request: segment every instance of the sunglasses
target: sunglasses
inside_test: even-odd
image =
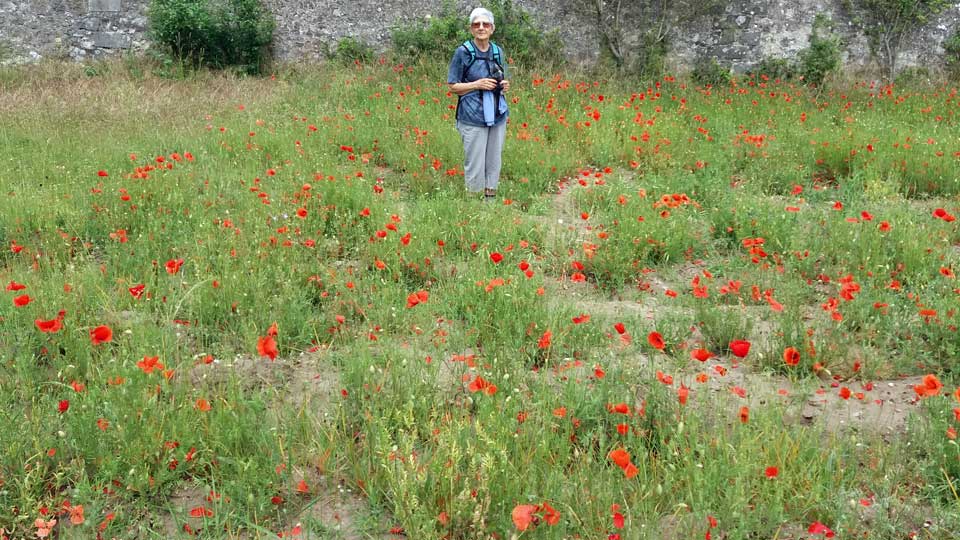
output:
[[[471,23],[471,28],[482,28],[480,27],[488,28],[492,28],[492,23],[486,22],[475,22]]]

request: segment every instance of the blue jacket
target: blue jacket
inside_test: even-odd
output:
[[[469,69],[464,78],[464,70],[471,61],[470,53],[462,46],[458,46],[449,66],[447,82],[452,83],[472,82],[484,78],[492,78],[496,64],[492,57],[492,45],[485,53],[476,48],[476,59]],[[485,127],[481,91],[472,91],[460,97],[457,114],[457,120],[465,124]],[[494,123],[498,125],[505,122],[509,113],[506,100],[501,94],[497,92],[500,101]],[[506,71],[506,65],[503,66],[504,73],[503,78],[508,78]],[[501,57],[504,56],[501,48]]]

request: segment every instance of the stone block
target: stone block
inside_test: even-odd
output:
[[[120,49],[125,49],[130,48],[131,39],[129,35],[113,32],[98,32],[93,35],[94,45],[99,48]]]
[[[96,31],[100,29],[101,20],[96,16],[85,16],[80,19],[79,25],[78,25],[80,29],[88,31]]]
[[[751,48],[758,47],[760,43],[761,36],[761,32],[744,32],[740,38],[740,43],[746,46]]]
[[[735,43],[737,39],[738,32],[734,29],[728,29],[723,29],[721,36],[719,40],[719,45],[729,45]]]
[[[88,12],[121,12],[121,0],[88,0]]]

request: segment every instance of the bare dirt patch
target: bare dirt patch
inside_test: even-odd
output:
[[[317,494],[292,523],[289,529],[293,531],[299,526],[303,538],[321,538],[335,540],[368,540],[372,539],[389,540],[403,537],[389,532],[391,528],[384,517],[374,514],[366,498],[357,493],[343,482],[334,480],[326,476],[320,476],[312,480]]]
[[[273,361],[248,355],[239,355],[232,359],[215,361],[208,364],[200,362],[190,370],[190,376],[195,385],[218,385],[236,376],[247,388],[268,389],[278,397],[270,402],[274,408],[306,409],[319,428],[336,414],[337,404],[341,392],[340,372],[328,359],[329,349],[320,349]],[[376,515],[365,497],[334,472],[323,467],[313,466],[294,473],[295,477],[304,479],[309,487],[309,493],[295,495],[306,499],[304,509],[288,521],[282,532],[292,537],[349,540],[398,538],[386,532],[392,528],[384,517]],[[200,503],[207,494],[195,489],[187,489],[171,498],[171,503],[180,509]],[[164,529],[179,531],[182,525],[171,518],[171,524]]]

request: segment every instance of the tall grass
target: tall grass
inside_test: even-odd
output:
[[[0,74],[0,186],[0,280],[7,290],[0,306],[0,416],[11,427],[0,440],[0,527],[6,537],[171,537],[335,537],[403,531],[408,538],[724,538],[815,537],[818,523],[845,537],[898,538],[922,530],[940,539],[957,532],[956,401],[958,227],[960,146],[954,134],[956,91],[946,86],[919,92],[863,84],[824,94],[763,80],[741,80],[722,88],[698,88],[668,76],[648,88],[558,74],[518,73],[514,80],[499,205],[486,205],[463,192],[461,146],[452,124],[454,100],[442,82],[444,66],[400,66],[382,59],[366,66],[286,67],[270,78],[251,79],[201,72],[172,82],[135,63],[7,69]],[[880,426],[836,430],[824,417],[852,418],[854,405],[868,409],[881,379],[927,375],[927,383],[895,405],[917,412],[910,431],[898,424],[893,440],[880,437]],[[348,520],[331,520],[330,500],[347,496],[356,493]],[[810,427],[797,420],[810,399],[828,400]],[[783,360],[790,347],[797,349],[796,365]],[[741,359],[737,341],[752,343]]]

